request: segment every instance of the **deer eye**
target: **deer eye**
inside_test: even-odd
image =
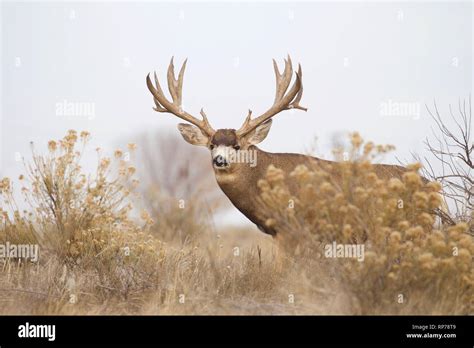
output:
[[[239,145],[235,145],[233,148],[238,151],[239,149],[240,151],[240,146]]]

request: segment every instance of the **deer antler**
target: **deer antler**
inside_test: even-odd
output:
[[[150,74],[147,75],[146,82],[149,89],[153,96],[156,107],[152,108],[157,112],[170,113],[196,126],[209,136],[213,135],[215,131],[210,125],[202,108],[200,112],[202,120],[195,117],[182,110],[182,90],[184,73],[187,61],[187,58],[184,62],[178,74],[178,79],[175,78],[174,65],[172,56],[167,73],[168,88],[172,98],[172,102],[166,98],[160,85],[155,71],[154,76],[156,89],[150,78]]]
[[[296,73],[296,80],[288,93],[286,93],[290,84],[293,73],[293,71],[291,59],[289,55],[285,62],[285,67],[283,72],[281,75],[276,62],[273,58],[273,62],[276,79],[276,91],[274,103],[265,113],[253,119],[251,117],[252,112],[250,109],[246,119],[241,127],[236,133],[240,136],[246,135],[258,126],[282,111],[290,109],[298,109],[307,111],[307,109],[299,105],[303,93],[302,78],[302,72],[301,65],[298,65],[298,70]]]

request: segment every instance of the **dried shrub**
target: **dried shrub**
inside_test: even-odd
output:
[[[272,166],[268,168],[265,180],[259,181],[261,205],[266,209],[267,223],[278,227],[280,244],[301,259],[319,257],[340,283],[354,298],[354,307],[359,313],[387,312],[401,313],[410,311],[431,313],[435,303],[441,313],[472,313],[474,293],[474,239],[467,233],[468,225],[463,222],[451,227],[435,228],[433,211],[441,205],[440,184],[428,181],[419,175],[420,164],[413,165],[399,178],[379,178],[374,169],[373,160],[391,148],[377,147],[370,143],[364,143],[358,134],[354,134],[351,139],[352,146],[351,157],[347,160],[331,166],[309,168],[303,165],[297,166],[286,178],[283,171]],[[334,242],[345,245],[355,244],[364,245],[365,255],[362,263],[353,258],[325,258],[325,247]],[[297,186],[297,190],[290,190],[289,183]]]
[[[132,205],[129,199],[131,187],[136,186],[138,182],[133,178],[135,168],[122,159],[123,153],[119,150],[115,151],[113,159],[101,156],[99,148],[97,167],[93,175],[83,172],[80,161],[90,136],[87,132],[78,133],[71,130],[66,136],[58,141],[49,141],[48,146],[49,152],[45,155],[37,155],[33,148],[33,159],[31,163],[25,164],[26,174],[20,177],[22,185],[21,191],[23,196],[25,209],[21,211],[13,193],[13,188],[8,178],[3,178],[0,190],[2,201],[2,224],[0,234],[3,240],[18,244],[27,242],[39,244],[42,257],[56,257],[60,262],[69,266],[94,267],[103,266],[102,261],[127,259],[129,264],[137,253],[134,249],[139,249],[141,256],[149,244],[153,244],[153,253],[157,243],[147,236],[147,230],[152,222],[144,212],[144,223],[139,224],[130,217]],[[125,258],[124,249],[130,256]]]
[[[434,121],[436,131],[433,131],[434,140],[426,139],[425,144],[430,155],[422,159],[418,156],[413,156],[419,161],[425,164],[422,174],[431,180],[439,182],[442,186],[444,206],[436,211],[444,223],[454,225],[459,222],[464,222],[468,224],[470,233],[474,235],[474,149],[472,120],[471,99],[468,103],[459,101],[456,112],[450,104],[449,113],[454,125],[449,126],[445,117],[442,117],[435,102],[433,111],[427,107],[428,112]]]
[[[380,178],[374,175],[372,162],[391,147],[378,147],[370,143],[364,144],[359,136],[354,137],[351,158],[336,170],[340,180],[316,168],[297,167],[287,178],[278,168],[269,167],[267,178],[260,183],[262,204],[270,207],[268,223],[277,225],[286,232],[278,250],[270,238],[261,235],[253,236],[245,243],[235,229],[221,235],[209,234],[206,242],[193,239],[184,244],[164,243],[156,238],[177,232],[172,228],[184,223],[178,215],[170,215],[157,233],[149,233],[153,222],[146,211],[135,217],[133,188],[137,186],[134,170],[118,150],[110,160],[99,154],[96,171],[86,176],[79,163],[89,136],[71,131],[62,140],[49,143],[49,152],[42,155],[34,153],[32,163],[27,166],[27,174],[21,178],[24,206],[16,204],[11,180],[5,178],[0,181],[1,209],[0,239],[13,243],[40,243],[40,257],[37,263],[0,259],[1,313],[7,314],[266,314],[455,313],[472,313],[473,243],[463,224],[447,227],[434,228],[432,209],[440,204],[439,185],[425,182],[418,174],[418,166],[412,166],[401,179]],[[325,258],[323,246],[334,241],[341,243],[364,243],[366,252],[364,261]],[[300,188],[300,195],[294,198],[288,189],[288,181]],[[189,225],[189,235],[201,234],[201,226]],[[289,253],[281,253],[293,241],[296,246]],[[160,210],[155,217],[159,220],[167,210]],[[404,296],[404,304],[396,303],[400,294]],[[170,203],[165,200],[158,202],[165,207]],[[212,223],[205,216],[205,227]]]
[[[47,154],[38,154],[33,150],[33,162],[25,164],[26,174],[21,179],[24,210],[17,202],[11,180],[7,178],[0,179],[1,216],[0,241],[15,244],[40,244],[40,257],[36,263],[0,258],[0,290],[4,296],[0,309],[2,313],[42,314],[157,313],[229,313],[228,301],[243,302],[247,298],[266,298],[283,272],[276,270],[271,256],[263,257],[253,249],[243,251],[239,258],[211,239],[204,248],[189,244],[175,248],[158,240],[150,231],[153,221],[145,210],[138,216],[134,216],[133,189],[138,187],[134,169],[124,157],[125,152],[116,150],[112,158],[103,157],[99,150],[96,170],[91,174],[86,174],[80,165],[90,134],[69,131],[63,139],[49,142]],[[169,224],[160,226],[163,235],[174,233],[173,225],[180,225],[180,216],[167,216]],[[196,235],[203,227],[192,225],[190,233]],[[179,302],[181,296],[185,296],[186,306]],[[170,202],[162,200],[158,203],[165,206]],[[128,151],[133,151],[135,146],[131,144]],[[256,310],[252,305],[245,310]],[[164,210],[156,217],[161,218]]]
[[[154,235],[166,242],[179,244],[191,243],[203,238],[209,238],[209,232],[213,230],[212,221],[212,215],[225,209],[225,202],[229,206],[227,199],[217,185],[212,169],[209,154],[204,150],[185,143],[179,136],[160,131],[152,134],[142,134],[138,136],[136,142],[139,146],[136,156],[136,162],[139,167],[141,202],[142,207],[148,211],[155,222],[151,230]]]

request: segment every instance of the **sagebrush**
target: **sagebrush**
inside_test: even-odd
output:
[[[118,149],[109,159],[97,151],[98,160],[95,173],[89,174],[82,169],[80,162],[83,155],[90,155],[87,146],[89,133],[70,131],[62,140],[49,142],[47,154],[33,153],[33,159],[25,164],[25,173],[15,185],[6,177],[0,183],[1,205],[0,238],[3,243],[35,243],[40,245],[40,260],[35,263],[18,259],[2,259],[0,272],[1,312],[5,314],[104,314],[365,314],[375,313],[428,314],[473,314],[474,281],[473,264],[474,244],[465,223],[447,227],[439,223],[433,213],[441,201],[439,184],[426,182],[418,173],[419,166],[413,165],[402,179],[380,179],[373,173],[372,164],[378,153],[391,149],[362,143],[359,138],[353,141],[352,158],[342,163],[343,185],[335,185],[330,174],[317,168],[297,167],[287,179],[277,168],[269,167],[267,178],[260,183],[259,199],[273,215],[268,224],[281,224],[287,232],[275,240],[254,230],[232,228],[228,231],[213,226],[212,222],[205,223],[206,233],[202,233],[203,222],[186,228],[193,238],[162,239],[172,233],[174,219],[185,219],[176,209],[181,198],[167,195],[165,200],[155,196],[157,206],[172,206],[175,213],[162,216],[168,210],[159,208],[154,212],[141,211],[139,181],[135,178],[136,170]],[[324,258],[322,246],[333,241],[344,243],[364,243],[366,247],[365,261]],[[296,180],[302,192],[298,197],[291,197],[284,180]],[[188,197],[185,206],[196,214],[202,202]],[[128,151],[133,152],[135,145],[129,144]]]

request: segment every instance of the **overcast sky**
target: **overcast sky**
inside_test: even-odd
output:
[[[289,52],[295,64],[301,62],[303,69],[304,93],[301,104],[308,107],[308,112],[285,112],[275,117],[271,132],[260,148],[269,151],[299,152],[308,147],[316,135],[319,139],[319,154],[329,156],[332,135],[357,130],[366,138],[379,143],[390,143],[397,147],[396,156],[409,159],[411,152],[424,153],[423,142],[433,124],[425,110],[425,103],[430,104],[435,100],[443,113],[460,98],[467,98],[472,90],[472,13],[472,2],[307,2],[297,3],[275,2],[192,3],[142,2],[81,2],[80,3],[14,2],[2,3],[1,66],[0,175],[16,175],[22,168],[16,158],[29,155],[29,141],[41,144],[52,138],[60,138],[68,129],[89,130],[96,144],[110,150],[119,142],[145,130],[174,129],[179,120],[172,115],[154,113],[152,99],[145,85],[145,74],[156,69],[163,82],[170,57],[174,54],[177,65],[188,58],[184,87],[184,108],[195,115],[203,105],[214,128],[238,128],[251,107],[256,115],[269,107],[274,97],[274,77],[271,61],[275,57],[282,67],[284,58]],[[77,107],[75,114],[69,115],[63,109],[67,105]]]

